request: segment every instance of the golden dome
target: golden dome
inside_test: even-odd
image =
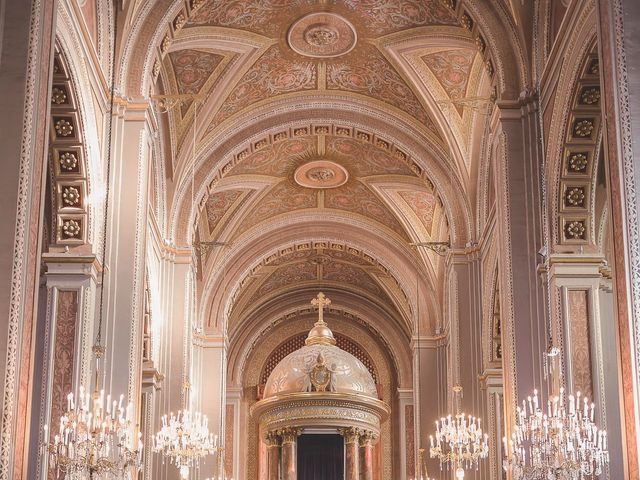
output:
[[[317,391],[336,393],[358,394],[377,399],[377,390],[371,374],[362,362],[349,353],[337,347],[333,334],[323,319],[322,308],[331,302],[321,293],[311,302],[319,307],[319,319],[311,330],[305,342],[305,346],[284,358],[272,371],[266,383],[264,394],[264,399],[286,394]]]

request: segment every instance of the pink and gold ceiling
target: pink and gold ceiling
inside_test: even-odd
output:
[[[456,213],[469,208],[464,196],[474,169],[469,157],[474,145],[474,122],[480,117],[462,100],[487,92],[492,70],[483,39],[469,16],[449,0],[246,0],[190,0],[170,21],[159,45],[159,58],[154,69],[156,94],[199,96],[199,101],[185,101],[166,113],[165,151],[172,152],[173,196],[175,227],[178,236],[196,224],[198,239],[238,244],[262,234],[277,222],[292,224],[305,218],[328,216],[343,222],[345,231],[357,223],[381,238],[407,246],[421,242],[449,240],[451,227],[468,223],[468,218]],[[317,248],[303,258],[290,259],[281,265],[267,264],[234,295],[238,316],[297,286],[345,289],[407,313],[409,307],[397,304],[407,292],[393,292],[386,273],[347,255],[341,258]],[[426,154],[404,147],[391,133],[368,127],[365,110],[403,130],[419,132],[416,143]],[[435,278],[443,273],[442,261],[434,252],[414,250],[415,263]],[[192,225],[184,205],[189,201],[192,162],[196,162],[195,195],[199,208]],[[204,276],[214,273],[219,254],[214,249],[202,260]],[[299,111],[321,101],[313,120]],[[325,109],[339,119],[322,119]]]

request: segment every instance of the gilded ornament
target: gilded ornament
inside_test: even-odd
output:
[[[169,48],[171,43],[171,39],[167,33],[163,39],[162,43],[161,44],[161,51],[163,54],[167,52]]]
[[[565,201],[566,201],[565,205],[570,206],[576,207],[580,207],[584,206],[585,194],[584,187],[572,187],[566,192]]]
[[[586,153],[573,153],[569,158],[568,171],[576,173],[583,172],[586,170],[588,163],[588,159]]]
[[[268,146],[268,140],[267,142],[266,138],[255,143],[254,146],[255,149],[260,149],[265,147]]]
[[[583,104],[590,105],[598,104],[600,100],[601,96],[600,87],[593,87],[584,90],[581,95],[581,100]]]
[[[191,9],[193,10],[197,9],[202,6],[205,2],[205,0],[191,0]]]
[[[570,222],[565,225],[565,239],[581,240],[585,239],[586,228],[584,221],[579,220],[575,220]]]
[[[593,121],[584,119],[586,120],[580,120],[575,123],[574,128],[574,134],[579,137],[587,137],[591,135],[594,129],[594,125]]]
[[[405,159],[406,161],[407,156],[405,153],[399,150],[397,150],[394,152],[394,156],[399,159],[404,161]]]
[[[442,3],[448,8],[453,10],[454,8],[455,10],[455,0],[442,0]]]
[[[80,235],[81,227],[79,221],[74,220],[70,219],[65,221],[64,220],[62,227],[63,233],[66,238],[74,238]]]
[[[78,188],[72,186],[68,186],[63,188],[62,197],[64,203],[69,206],[75,206],[79,204],[80,198],[80,192]]]
[[[466,29],[470,31],[473,27],[473,21],[470,16],[466,12],[462,14],[460,21],[461,25]]]
[[[483,40],[482,36],[478,35],[475,39],[475,43],[477,48],[480,53],[483,53],[486,47],[486,45],[484,39]]]
[[[180,29],[184,26],[186,22],[186,18],[183,12],[182,12],[178,14],[174,20],[173,24],[175,30],[179,30]]]
[[[597,75],[599,75],[600,72],[599,67],[599,60],[600,59],[597,58],[593,59],[590,65],[588,70],[590,74]]]
[[[378,139],[376,142],[376,146],[380,148],[387,149],[389,148],[389,143],[381,139]]]
[[[366,133],[362,132],[358,132],[357,137],[359,140],[366,141],[370,141],[370,135]]]
[[[53,87],[52,90],[51,100],[53,104],[59,105],[63,104],[67,102],[67,96],[63,88],[57,87]]]
[[[281,141],[287,139],[287,135],[286,132],[281,132],[274,135],[274,141],[279,142],[277,141]]]
[[[55,122],[55,129],[58,136],[66,137],[72,135],[74,128],[72,124],[68,120],[64,119],[60,119]]]
[[[249,150],[243,150],[243,151],[237,154],[237,158],[240,162],[241,161],[248,157],[249,153]]]
[[[325,126],[318,126],[320,127],[316,127],[315,132],[317,134],[319,134],[324,135],[329,134],[329,127]]]
[[[75,153],[67,151],[59,155],[59,164],[61,169],[67,171],[73,171],[77,169],[78,165],[78,159]]]
[[[494,68],[491,59],[487,59],[485,63],[485,65],[487,72],[489,76],[493,76],[494,72]]]
[[[304,136],[308,134],[308,129],[306,128],[298,128],[294,130],[294,136],[298,137],[300,136]]]
[[[342,136],[349,136],[350,134],[350,130],[346,128],[337,128],[336,130],[336,134]]]
[[[156,77],[159,75],[161,67],[161,64],[159,60],[156,60],[153,67],[152,74],[154,78],[158,78]]]

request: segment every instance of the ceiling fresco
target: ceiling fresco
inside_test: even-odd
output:
[[[376,44],[378,38],[406,29],[431,26],[459,26],[457,15],[440,0],[407,0],[403,1],[357,0],[320,2],[305,0],[254,0],[248,1],[204,0],[197,3],[175,37],[190,36],[190,30],[206,33],[208,29],[231,29],[240,36],[253,35],[251,39],[259,54],[234,78],[229,78],[215,109],[206,132],[210,134],[228,119],[258,103],[280,95],[312,93],[318,95],[334,92],[343,92],[357,97],[361,95],[404,113],[422,125],[435,136],[439,136],[439,131],[416,92],[390,62]],[[208,77],[214,74],[214,64],[220,60],[211,52],[190,48],[182,51],[175,47],[165,59],[165,68],[171,70],[173,76],[184,79],[174,85],[169,85],[168,90],[180,93],[192,93],[207,82]]]
[[[352,223],[401,244],[448,239],[449,229],[439,191],[430,178],[437,171],[429,162],[447,162],[465,148],[454,150],[452,141],[470,142],[472,115],[466,104],[454,102],[477,94],[483,67],[484,40],[475,41],[470,16],[443,0],[192,0],[173,22],[160,47],[163,94],[201,95],[202,106],[198,108],[198,131],[195,138],[205,153],[194,179],[207,187],[198,221],[197,237],[203,241],[221,241],[236,246],[273,227],[313,217],[343,219],[347,229]],[[267,262],[234,295],[233,304],[243,313],[298,284],[314,287],[348,285],[395,308],[403,296],[388,275],[376,273],[376,262],[344,251],[311,249]],[[185,101],[167,114],[172,144],[178,163],[191,157],[190,133],[194,114],[194,103]],[[363,127],[357,117],[361,106],[365,115],[384,115],[385,121],[401,128],[405,125],[422,135],[431,151],[418,160],[415,147],[376,127]],[[305,105],[320,98],[326,110],[336,110],[332,118],[297,118],[296,104]],[[415,251],[416,261],[425,260],[426,271],[439,275],[445,270],[440,256]],[[203,274],[214,272],[220,252],[203,257]],[[269,107],[277,104],[280,124],[271,121]],[[177,216],[177,230],[187,229],[187,216]],[[433,43],[444,35],[457,38],[453,43]],[[290,112],[290,123],[281,123],[284,111]],[[450,108],[441,107],[442,100],[452,101]]]

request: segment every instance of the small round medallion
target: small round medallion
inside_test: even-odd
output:
[[[348,178],[348,172],[340,165],[334,162],[327,160],[315,160],[302,165],[295,171],[294,178],[299,185],[309,188],[324,189],[335,188],[340,186],[347,182]]]
[[[324,12],[315,12],[307,15],[297,20],[290,28],[287,39],[291,48],[301,55],[318,58],[336,57],[347,53],[353,49],[357,40],[356,32],[352,24],[344,18],[337,14]]]

